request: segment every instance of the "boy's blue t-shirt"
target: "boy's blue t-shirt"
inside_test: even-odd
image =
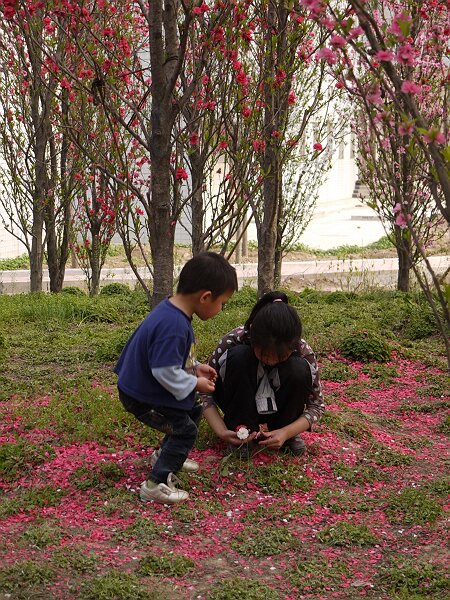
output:
[[[156,407],[160,406],[185,410],[189,410],[193,407],[195,398],[195,391],[191,392],[185,399],[178,400],[156,380],[152,374],[151,369],[162,367],[179,366],[194,374],[194,334],[190,318],[167,299],[158,304],[137,328],[129,339],[120,356],[114,370],[118,377],[118,386],[123,392],[136,400]]]

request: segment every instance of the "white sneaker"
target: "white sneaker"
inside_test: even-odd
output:
[[[191,473],[199,471],[199,464],[195,461],[187,458],[183,464],[181,470],[187,472]],[[150,465],[153,467],[160,455],[162,449],[157,449],[152,455],[150,459]]]
[[[156,486],[157,487],[151,488],[147,487],[147,482],[145,481],[141,484],[140,491],[140,499],[144,502],[153,501],[165,504],[175,504],[187,500],[189,496],[188,492],[178,489],[173,482],[173,474],[169,473],[167,480],[167,484],[161,483]]]

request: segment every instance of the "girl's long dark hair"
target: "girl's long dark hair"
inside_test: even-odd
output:
[[[296,350],[302,334],[302,324],[295,308],[289,305],[289,301],[286,293],[275,291],[271,291],[262,296],[254,306],[245,324],[245,328],[249,331],[250,341],[252,346],[276,353],[280,356],[288,350]]]

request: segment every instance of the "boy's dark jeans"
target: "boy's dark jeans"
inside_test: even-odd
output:
[[[258,415],[255,398],[257,387],[257,374],[258,360],[250,346],[243,344],[228,349],[225,379],[218,377],[214,394],[215,401],[224,413],[223,417],[228,429],[234,430],[238,425],[244,425],[257,432],[260,423],[267,423],[269,430],[273,430],[284,427],[299,418],[303,412],[308,398],[312,391],[312,381],[310,368],[306,360],[298,356],[293,355],[283,362],[277,365],[280,381],[280,387],[275,393],[275,399],[278,409],[276,413],[267,415]]]
[[[179,471],[195,443],[198,432],[198,424],[202,415],[202,405],[196,405],[189,411],[180,410],[163,407],[154,407],[137,401],[126,394],[119,389],[119,397],[125,409],[132,414],[140,421],[148,426],[166,434],[161,443],[161,450],[160,455],[148,478],[156,483],[166,483],[169,473],[175,473]]]

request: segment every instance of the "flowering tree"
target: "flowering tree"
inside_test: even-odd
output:
[[[288,222],[294,217],[296,230],[301,230],[297,219],[304,211],[306,198],[302,193],[302,186],[289,186],[291,196],[287,195],[287,173],[286,166],[290,160],[296,161],[295,155],[309,134],[311,146],[310,158],[316,159],[323,148],[319,141],[324,139],[327,120],[327,104],[333,97],[328,83],[324,78],[324,68],[320,62],[311,60],[316,45],[321,45],[320,32],[296,10],[286,4],[261,1],[253,4],[253,10],[247,15],[247,47],[243,47],[236,62],[239,69],[237,81],[240,85],[237,91],[242,115],[252,124],[251,151],[259,168],[260,194],[250,199],[258,237],[258,290],[260,294],[274,287],[280,273],[284,239],[289,229]],[[318,139],[311,139],[315,134]]]
[[[420,187],[426,186],[428,192],[421,198],[431,203],[424,210],[429,217],[438,211],[446,224],[450,223],[450,148],[448,144],[449,119],[448,114],[448,62],[446,57],[449,37],[449,3],[439,0],[349,0],[345,2],[314,0],[301,0],[305,14],[323,26],[329,33],[329,43],[319,51],[321,57],[331,68],[339,85],[346,88],[352,98],[362,101],[366,111],[374,118],[374,113],[391,127],[402,140],[400,147],[414,158],[422,156]],[[450,365],[450,345],[448,335],[450,286],[444,283],[436,276],[427,258],[425,247],[417,229],[417,215],[408,212],[419,205],[403,195],[400,187],[397,201],[391,207],[393,219],[398,227],[408,229],[412,249],[420,254],[428,276],[421,271],[408,247],[403,244],[403,249],[409,252],[408,260],[430,304],[445,341]],[[395,185],[396,178],[390,178],[390,184]]]
[[[387,120],[371,109],[359,111],[354,129],[358,132],[358,156],[357,161],[361,178],[369,189],[369,198],[365,200],[379,215],[391,240],[396,248],[398,257],[398,267],[397,288],[401,291],[409,291],[411,269],[422,258],[422,254],[412,239],[410,229],[414,230],[416,239],[420,241],[420,247],[425,248],[443,232],[442,224],[443,218],[433,200],[430,188],[427,184],[428,173],[423,171],[424,161],[423,155],[413,138],[403,131],[402,125],[394,122],[391,114]]]
[[[46,60],[45,50],[51,48],[54,55],[63,55],[63,40],[49,21],[44,7],[35,5],[29,11],[26,5],[17,13],[15,3],[3,7],[4,18],[0,26],[0,49],[2,69],[0,79],[2,88],[0,133],[2,142],[0,152],[3,158],[2,181],[5,192],[2,196],[2,206],[10,221],[6,225],[14,235],[24,243],[30,258],[30,286],[32,291],[40,291],[42,287],[42,270],[45,247],[47,251],[51,291],[59,291],[62,286],[71,237],[70,230],[70,211],[71,201],[78,185],[73,177],[74,171],[79,169],[77,157],[71,154],[67,136],[58,129],[61,115],[67,112],[69,97],[67,91],[59,85],[52,63]]]

